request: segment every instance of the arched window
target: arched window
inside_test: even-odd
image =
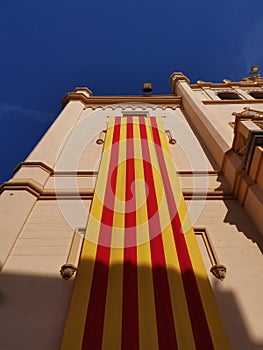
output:
[[[237,100],[241,99],[239,95],[237,93],[231,92],[221,92],[217,94],[220,99],[223,100]]]

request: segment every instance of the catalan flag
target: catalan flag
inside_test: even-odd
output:
[[[119,350],[177,350],[210,350],[214,349],[227,350],[229,346],[188,215],[187,210],[173,163],[161,118],[153,117],[111,117],[109,120],[100,168],[90,213],[73,294],[61,348],[63,350]]]

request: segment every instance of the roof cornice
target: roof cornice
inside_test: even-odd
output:
[[[197,88],[208,87],[217,88],[236,87],[261,87],[263,86],[262,82],[253,82],[245,81],[241,81],[239,82],[235,82],[221,83],[203,82],[199,82],[194,84],[190,84],[190,86],[192,89]]]
[[[100,105],[105,105],[123,103],[135,103],[135,102],[148,104],[163,105],[171,104],[172,105],[176,105],[181,106],[181,97],[172,95],[163,95],[141,96],[92,96],[88,97],[82,93],[70,92],[63,98],[62,103],[63,108],[71,101],[79,101],[87,106]]]

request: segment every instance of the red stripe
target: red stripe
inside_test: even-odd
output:
[[[158,212],[158,206],[155,189],[152,168],[150,161],[150,154],[147,139],[146,127],[144,122],[144,118],[140,116],[140,131],[142,148],[142,152],[144,172],[144,176],[148,186],[148,195],[146,201],[148,216],[150,238],[151,236],[151,231],[156,233],[154,225],[158,225],[160,234],[150,240],[151,258],[152,262],[154,291],[158,337],[159,349],[162,350],[173,349],[173,350],[177,349],[177,344],[174,323],[173,319],[170,293],[163,246],[162,238],[160,228],[160,224]],[[149,220],[149,217],[154,217],[154,220]]]
[[[153,134],[156,150],[164,184],[173,231],[176,248],[186,297],[189,311],[192,328],[197,349],[203,350],[204,349],[214,349],[214,348],[203,306],[197,283],[193,269],[184,235],[183,235],[180,221],[168,174],[163,153],[157,124],[155,118],[151,118]]]
[[[110,252],[110,245],[113,221],[113,210],[109,211],[104,205],[102,213],[102,223],[106,222],[110,226],[100,225],[99,242],[97,250],[90,295],[85,327],[82,344],[82,350],[90,349],[95,350],[101,349],[102,343],[105,307],[106,301],[108,279]],[[114,206],[114,197],[111,192],[112,191],[115,196],[116,188],[117,173],[112,170],[117,166],[118,158],[118,153],[115,148],[114,152],[111,150],[109,169],[109,175],[107,181],[105,196],[104,201],[108,207],[113,208]],[[115,124],[112,143],[119,145],[120,131],[120,117],[115,119]]]
[[[127,117],[127,130],[126,153],[126,192],[125,199],[126,203],[125,208],[125,222],[124,251],[124,261],[123,284],[123,306],[122,329],[122,349],[129,350],[127,349],[134,350],[139,349],[139,332],[138,309],[138,293],[137,270],[137,259],[136,236],[136,204],[134,183],[135,179],[134,148],[132,117]]]

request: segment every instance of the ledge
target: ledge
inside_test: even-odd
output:
[[[0,194],[5,191],[26,191],[32,194],[40,200],[47,199],[52,199],[54,200],[63,198],[64,199],[74,199],[78,198],[83,199],[92,199],[94,194],[94,189],[88,189],[85,191],[75,192],[77,191],[61,191],[49,190],[45,191],[38,183],[32,180],[14,179],[4,182],[0,187]]]
[[[224,88],[233,86],[234,87],[241,87],[239,88],[246,87],[262,87],[262,83],[258,82],[236,82],[220,83],[216,83],[200,81],[199,83],[191,84],[190,85],[191,88],[209,87],[218,88]]]
[[[94,195],[94,189],[88,189],[85,191],[76,192],[74,191],[55,191],[53,190],[45,191],[39,196],[39,200],[61,200],[59,199],[68,200],[77,200],[75,199],[84,200],[92,200]]]
[[[55,190],[48,191],[44,191],[37,183],[33,183],[33,181],[10,181],[2,184],[0,188],[0,194],[3,192],[8,190],[13,191],[27,191],[33,195],[39,200],[57,200],[61,199],[68,200],[74,200],[78,199],[83,200],[92,200],[94,193],[94,189],[88,189],[85,191],[76,192],[72,191],[53,191]],[[182,192],[185,199],[188,200],[192,199],[195,200],[209,200],[230,199],[234,199],[236,198],[232,192],[226,191],[209,191],[207,192],[199,191],[183,190]]]
[[[259,99],[247,100],[237,99],[239,100],[202,100],[203,104],[207,105],[224,104],[256,104],[263,104],[263,99]]]
[[[42,192],[43,190],[43,188],[36,182],[32,180],[14,179],[12,179],[8,181],[3,183],[0,187],[0,194],[3,192],[8,190],[13,191],[26,191],[38,198]]]
[[[45,164],[46,163],[40,162],[20,162],[14,170],[13,172],[15,173],[22,167],[36,167],[40,168],[44,170],[51,175],[53,174],[54,170]]]
[[[185,200],[191,200],[189,199],[196,200],[219,200],[236,199],[235,195],[232,192],[228,191],[220,191],[220,190],[204,192],[200,191],[193,191],[195,192],[188,190],[183,190],[182,192]]]
[[[52,175],[54,176],[76,177],[76,176],[81,177],[93,177],[98,175],[98,171],[62,171],[60,170],[56,171],[56,169]]]

